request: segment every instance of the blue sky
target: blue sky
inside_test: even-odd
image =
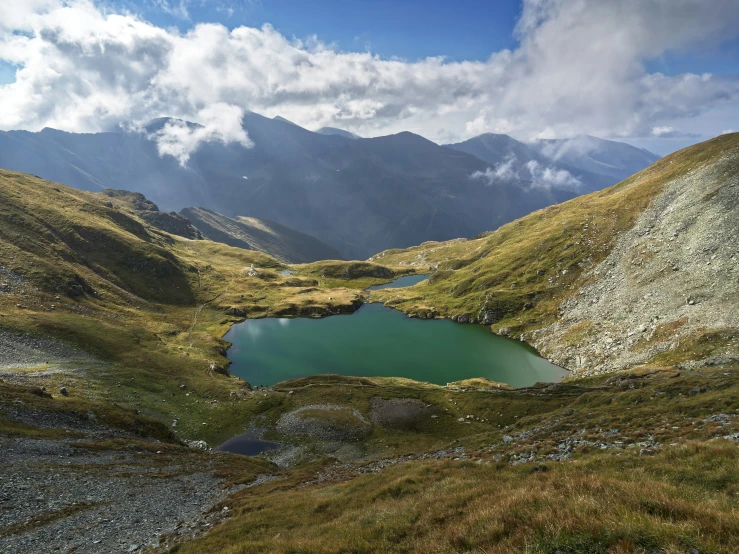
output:
[[[504,133],[520,139],[559,138],[588,134],[639,144],[663,154],[687,144],[739,129],[739,2],[735,0],[335,0],[45,0],[41,2],[0,1],[0,129],[40,129],[47,126],[78,132],[93,132],[167,116],[196,121],[223,140],[247,141],[238,123],[244,111],[251,110],[269,117],[280,115],[310,129],[333,125],[367,137],[409,130],[441,143],[460,141],[485,132]],[[312,36],[324,46],[316,49]]]
[[[410,60],[434,56],[445,56],[452,60],[484,60],[493,52],[506,48],[513,48],[516,42],[512,34],[515,23],[521,9],[520,0],[461,0],[454,2],[447,0],[374,0],[366,2],[355,0],[229,0],[192,3],[186,7],[190,18],[166,12],[160,3],[153,0],[139,0],[132,4],[152,21],[164,26],[173,25],[185,30],[200,21],[219,22],[231,28],[241,25],[258,26],[269,23],[286,36],[300,38],[316,35],[321,41],[335,44],[342,50],[359,51],[368,50],[385,57],[395,56]],[[175,13],[179,5],[176,0],[168,0]]]
[[[412,61],[431,56],[444,56],[452,61],[483,60],[501,49],[514,49],[518,42],[514,35],[514,28],[522,9],[521,0],[373,0],[368,2],[356,0],[224,0],[192,1],[184,5],[175,0],[135,0],[128,4],[157,25],[174,26],[184,32],[199,22],[218,22],[228,27],[272,25],[284,35],[301,39],[315,35],[323,42],[330,43],[345,51],[371,51],[384,57],[398,57]],[[739,65],[739,38],[701,48],[671,52],[645,61],[647,71],[673,75],[688,72],[725,74],[736,73]],[[186,6],[187,17],[180,13],[180,6]]]

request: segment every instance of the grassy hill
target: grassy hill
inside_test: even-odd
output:
[[[373,297],[405,312],[423,317],[442,316],[465,322],[490,324],[495,332],[527,340],[552,360],[584,374],[649,364],[659,366],[688,363],[733,364],[739,355],[736,285],[739,277],[735,271],[739,232],[737,171],[739,167],[739,133],[725,135],[672,154],[614,187],[541,210],[472,240],[427,243],[405,250],[389,250],[372,257],[372,261],[392,266],[438,268],[428,283],[407,289],[378,291]]]
[[[125,378],[136,378],[136,387],[126,385],[110,390],[104,400],[140,405],[141,411],[164,422],[180,417],[182,433],[193,439],[229,436],[228,426],[238,425],[223,417],[213,428],[202,429],[198,420],[204,415],[173,401],[165,407],[153,399],[160,394],[170,395],[182,383],[202,388],[202,394],[228,396],[229,392],[246,384],[226,377],[228,362],[224,355],[227,344],[221,339],[231,324],[247,315],[319,315],[354,310],[360,304],[360,290],[343,288],[332,290],[322,288],[309,265],[303,269],[308,277],[281,275],[288,266],[263,253],[172,235],[146,222],[129,204],[107,195],[85,192],[23,174],[0,170],[0,332],[13,337],[20,333],[49,338],[62,349],[80,351],[92,366],[87,377],[79,380],[74,373],[48,371],[52,381],[79,384],[81,389],[70,388],[70,399],[81,393],[88,377],[105,389]],[[58,346],[49,346],[50,367],[57,367],[52,355]],[[9,364],[19,352],[2,352]],[[67,364],[66,356],[59,356],[61,365]]]
[[[236,247],[264,252],[286,263],[307,263],[319,260],[339,260],[343,257],[339,251],[311,236],[275,222],[256,218],[239,216],[231,218],[204,208],[193,207],[182,209],[181,214],[209,239]]]
[[[738,135],[727,135],[675,154],[613,188],[549,208],[477,238],[384,252],[367,262],[326,261],[291,266],[262,253],[171,234],[147,222],[129,200],[80,191],[23,174],[0,170],[0,443],[7,461],[0,493],[9,509],[0,512],[0,550],[31,552],[58,549],[181,552],[733,552],[739,539],[736,517],[739,487],[739,373],[733,356],[731,281]],[[614,349],[577,370],[566,382],[515,389],[476,379],[439,386],[402,379],[314,376],[258,390],[229,375],[223,334],[243,317],[326,315],[354,310],[363,300],[364,288],[400,274],[426,270],[439,266],[428,284],[371,293],[410,314],[484,323],[570,359],[607,338],[626,341],[618,303],[624,282],[647,297],[627,305],[635,315],[696,309],[681,326],[671,319],[652,321],[627,350]],[[269,460],[189,448],[182,442],[201,439],[215,445],[255,424],[283,445]],[[685,239],[692,253],[661,279],[659,269]],[[649,287],[675,292],[682,299],[678,307]],[[696,274],[714,283],[712,299],[704,295]],[[655,343],[666,347],[647,359],[630,356],[650,351]],[[635,258],[622,253],[636,238],[640,239]],[[654,216],[668,222],[664,237]],[[631,360],[639,367],[615,373]],[[716,237],[725,248],[707,249]]]

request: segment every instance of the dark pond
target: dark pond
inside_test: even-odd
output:
[[[243,434],[232,438],[216,448],[216,450],[249,456],[254,456],[274,449],[279,448],[280,444],[276,442],[265,441],[260,438],[261,434],[261,430],[251,430]]]

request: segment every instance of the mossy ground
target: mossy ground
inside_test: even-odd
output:
[[[720,370],[678,373],[666,370],[629,373],[609,380],[601,378],[514,391],[433,387],[396,389],[335,378],[329,382],[286,384],[294,392],[286,409],[313,403],[320,397],[367,412],[367,397],[397,394],[420,399],[437,407],[440,423],[413,429],[375,429],[366,441],[388,442],[388,464],[379,471],[328,461],[281,474],[280,479],[238,494],[230,503],[234,516],[197,541],[175,547],[172,552],[515,552],[690,552],[733,552],[739,538],[735,515],[739,505],[739,449],[736,442],[721,439],[739,430],[735,415],[739,409],[739,372]],[[554,461],[549,457],[564,440],[580,440],[569,461]],[[465,451],[439,460],[418,458],[424,447],[433,449],[464,447]],[[469,424],[456,421],[463,414],[474,415]],[[533,451],[537,455],[526,463],[515,463]],[[646,440],[657,446],[646,450],[639,445]]]

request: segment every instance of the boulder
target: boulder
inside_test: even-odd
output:
[[[247,311],[246,309],[241,307],[231,306],[225,310],[225,313],[236,317],[241,317],[245,318],[247,315]]]

